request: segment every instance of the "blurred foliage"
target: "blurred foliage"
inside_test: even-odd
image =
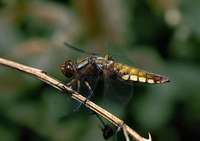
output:
[[[130,99],[128,104],[124,108],[123,113],[119,113],[120,104],[107,103],[106,109],[112,113],[118,115],[137,131],[145,137],[149,131],[151,133],[154,141],[186,141],[198,140],[200,137],[200,97],[199,90],[200,82],[199,78],[200,68],[199,64],[200,60],[200,20],[199,11],[200,0],[194,0],[190,1],[186,0],[179,1],[177,0],[142,0],[138,1],[134,0],[113,0],[107,1],[85,0],[70,1],[58,0],[36,0],[32,1],[20,0],[2,0],[0,3],[0,56],[32,66],[40,68],[59,79],[68,82],[68,79],[63,76],[59,69],[59,65],[63,63],[65,59],[69,59],[78,60],[86,56],[63,46],[63,42],[68,42],[80,48],[94,52],[97,52],[103,55],[107,53],[111,54],[117,61],[125,63],[168,76],[171,80],[170,84],[160,85],[134,84],[134,94]],[[102,134],[101,125],[95,116],[81,110],[73,113],[74,108],[70,98],[62,94],[43,83],[29,76],[1,66],[0,73],[0,140],[5,141],[64,141],[93,140],[100,141],[104,140]],[[125,140],[117,135],[109,140]],[[126,95],[127,90],[121,91],[122,95]]]

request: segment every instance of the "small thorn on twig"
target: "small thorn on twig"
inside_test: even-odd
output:
[[[152,141],[151,135],[152,134],[148,133],[149,137],[147,138],[149,139],[143,138],[144,141]]]

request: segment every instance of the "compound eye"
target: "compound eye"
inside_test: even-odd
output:
[[[74,69],[74,65],[71,60],[66,61],[63,65],[60,66],[61,71],[66,77],[70,78],[74,75],[75,71]]]

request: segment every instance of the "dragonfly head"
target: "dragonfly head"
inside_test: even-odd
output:
[[[74,77],[75,71],[76,73],[75,64],[70,60],[66,60],[68,61],[64,61],[66,62],[60,66],[61,71],[66,77],[71,78],[73,75]]]

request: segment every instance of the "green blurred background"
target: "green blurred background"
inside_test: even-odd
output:
[[[59,79],[67,82],[67,80],[61,73],[58,66],[63,63],[65,59],[81,59],[84,55],[64,47],[64,41],[68,42],[80,48],[102,54],[111,54],[117,61],[168,76],[172,82],[164,85],[158,85],[136,84],[134,87],[134,94],[127,106],[124,110],[123,114],[118,114],[115,106],[111,104],[107,110],[125,120],[128,125],[129,125],[146,138],[150,132],[154,141],[195,141],[200,139],[200,89],[200,68],[199,64],[200,60],[200,0],[194,0],[108,0],[65,0],[0,0],[0,56],[9,59],[45,70],[49,74]],[[69,98],[58,91],[43,83],[25,74],[0,66],[0,141],[86,141],[91,140],[100,141],[104,140],[100,127],[99,121],[93,116],[89,116],[81,112],[73,113],[73,107]],[[109,140],[116,140],[115,136]],[[65,117],[65,120],[59,120]]]

